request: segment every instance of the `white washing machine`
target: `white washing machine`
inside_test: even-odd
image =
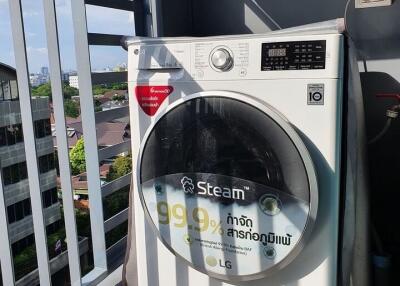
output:
[[[337,285],[337,267],[341,150],[341,133],[343,42],[341,34],[269,36],[264,35],[187,38],[133,39],[128,41],[129,59],[129,77],[132,154],[134,169],[131,232],[136,235],[135,250],[130,252],[126,265],[127,269],[137,264],[139,286],[204,286],[235,285],[274,286],[278,285],[315,286]]]

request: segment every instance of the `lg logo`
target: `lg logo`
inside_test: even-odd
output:
[[[207,256],[206,258],[206,262],[209,266],[214,267],[218,265],[219,267],[223,268],[232,269],[232,262],[228,260],[224,261],[223,262],[220,258],[217,262],[217,259],[215,257],[211,256]]]

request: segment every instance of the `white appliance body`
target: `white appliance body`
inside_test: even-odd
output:
[[[232,36],[196,39],[192,38],[148,39],[134,41],[129,44],[129,80],[133,173],[135,228],[131,230],[136,237],[137,264],[139,285],[144,286],[166,285],[171,286],[241,285],[266,286],[290,285],[295,286],[332,286],[337,284],[337,267],[341,150],[342,75],[343,55],[342,36],[338,34],[325,35],[271,36],[254,35],[250,36]],[[311,159],[317,182],[318,206],[312,229],[304,243],[289,260],[263,275],[242,279],[235,277],[231,279],[207,274],[197,270],[190,265],[179,255],[175,255],[157,235],[157,231],[143,207],[143,198],[139,197],[142,153],[147,139],[155,123],[171,110],[188,98],[214,96],[233,99],[237,98],[252,105],[263,106],[273,111],[296,132],[296,138],[300,138]],[[281,60],[286,66],[285,51],[272,51],[270,60],[274,61],[274,56],[280,56],[275,68],[262,61],[263,44],[280,43],[300,43],[296,48],[303,49],[301,43],[309,43],[313,41],[321,41],[325,42],[324,67],[309,68],[304,60],[305,69],[282,69]],[[138,86],[172,87],[165,100],[148,104],[139,103],[135,93]],[[213,66],[212,59],[213,52],[220,47],[226,49],[234,59],[223,71]],[[321,86],[323,91],[312,100],[310,92],[321,91]],[[298,62],[303,63],[301,55]],[[159,92],[163,92],[162,88],[158,88]],[[149,96],[153,95],[149,88]],[[135,259],[133,255],[128,259]]]

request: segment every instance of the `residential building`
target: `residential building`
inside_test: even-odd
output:
[[[69,77],[69,85],[72,87],[79,89],[79,86],[78,75],[74,74],[70,74]]]
[[[9,237],[13,256],[16,257],[28,247],[34,244],[34,234],[30,196],[27,167],[24,144],[24,140],[16,79],[16,73],[13,68],[0,64],[0,168],[2,189],[4,193],[5,205],[0,205],[0,208],[6,208]],[[47,235],[57,232],[61,226],[61,213],[57,190],[57,175],[54,156],[54,150],[51,133],[50,112],[48,98],[32,98],[32,110],[33,114],[40,181],[44,219]],[[38,272],[36,275],[24,273],[16,267],[15,272],[17,280],[21,279],[28,281],[20,285],[28,285],[38,277]],[[31,271],[36,269],[33,264]]]
[[[29,79],[30,77],[30,83],[32,87],[35,87],[46,83],[49,82],[49,75],[37,74],[30,74]]]

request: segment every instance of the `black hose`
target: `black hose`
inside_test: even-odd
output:
[[[394,118],[388,118],[383,128],[380,133],[378,133],[375,137],[368,141],[368,144],[373,144],[375,143],[383,137],[390,127],[392,122],[392,119]]]

